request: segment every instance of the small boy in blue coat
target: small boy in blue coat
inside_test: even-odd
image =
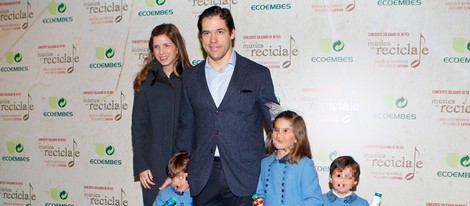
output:
[[[174,154],[171,158],[168,163],[167,170],[168,176],[171,180],[171,184],[159,192],[157,197],[152,206],[176,205],[174,206],[192,206],[192,199],[190,195],[189,189],[189,185],[187,179],[187,167],[189,160],[189,153],[185,152],[179,152]],[[168,204],[167,202],[171,202],[173,204]],[[176,202],[176,204],[173,203]]]
[[[324,206],[369,206],[368,202],[364,199],[360,197],[354,192],[359,181],[360,169],[359,164],[350,156],[340,156],[334,160],[331,164],[330,169],[329,181],[330,191],[322,195]]]

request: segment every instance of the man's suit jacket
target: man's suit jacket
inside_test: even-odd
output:
[[[235,68],[226,93],[220,105],[216,107],[208,87],[205,75],[205,60],[183,74],[183,84],[180,108],[179,126],[174,151],[184,150],[190,152],[191,157],[188,170],[188,178],[191,193],[194,197],[200,193],[208,181],[212,167],[216,145],[219,150],[223,171],[229,187],[236,196],[250,196],[255,193],[260,170],[261,159],[265,157],[263,125],[270,129],[272,125],[269,109],[265,104],[269,102],[277,103],[269,69],[237,54]]]

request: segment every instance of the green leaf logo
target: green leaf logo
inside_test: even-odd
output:
[[[17,63],[21,62],[22,58],[22,55],[20,53],[16,53],[14,56],[14,61]]]
[[[447,153],[446,158],[446,162],[449,167],[453,168],[457,168],[458,167],[459,157],[460,159],[460,154],[456,153]]]
[[[111,146],[106,147],[106,154],[109,155],[113,155],[115,151],[114,147],[110,145]]]
[[[55,15],[57,14],[57,9],[56,11],[57,5],[57,3],[55,2],[50,2],[48,5],[48,10],[50,14]]]
[[[114,49],[110,48],[106,50],[105,54],[107,58],[112,58],[115,54],[115,53]]]
[[[316,149],[314,154],[311,155],[315,156],[318,161],[325,163],[331,163],[332,159],[335,159],[338,155],[339,157],[339,152],[335,150],[333,150],[329,148],[318,148],[320,149]]]
[[[67,104],[67,100],[64,98],[59,98],[55,96],[49,96],[49,107],[52,109],[57,109],[58,107],[62,108],[66,106]]]
[[[381,99],[381,102],[384,108],[389,109],[394,109],[394,102],[396,97],[395,97],[391,95],[383,95]]]
[[[455,37],[457,38],[453,38],[452,45],[453,48],[455,52],[460,53],[464,53],[466,49],[469,51],[470,51],[470,42],[468,42],[465,38],[459,37]]]
[[[147,7],[154,7],[156,5],[162,6],[166,1],[167,0],[146,0],[145,3]]]
[[[115,153],[115,149],[112,145],[108,145],[105,149],[105,145],[103,144],[96,144],[95,147],[96,153],[100,156],[104,156],[105,154],[110,156],[114,154]]]
[[[320,50],[323,52],[327,53],[331,52],[331,41],[332,43],[331,39],[323,38],[321,38],[320,41]]]
[[[338,157],[339,157],[339,153],[336,151],[334,151],[330,153],[329,156],[329,160],[333,161],[334,160]]]
[[[51,188],[50,193],[51,200],[52,199],[57,201],[60,200],[66,200],[68,197],[68,192],[67,192],[64,190],[57,188]]]
[[[399,98],[395,101],[395,105],[398,106],[396,107],[402,109],[406,107],[408,103],[408,101],[405,97],[401,97]]]
[[[15,148],[16,152],[19,153],[23,152],[24,148],[22,144],[20,143],[18,143]]]
[[[96,47],[95,50],[95,55],[97,59],[102,60],[104,59],[105,52],[105,48],[101,47]]]
[[[452,168],[458,168],[459,164],[459,162],[462,167],[470,167],[470,156],[468,155],[462,156],[461,154],[457,153],[447,153],[446,160],[448,166]]]
[[[469,167],[470,165],[470,156],[468,155],[465,156],[460,159],[460,164],[464,167]]]
[[[68,193],[64,190],[62,190],[59,195],[59,198],[62,200],[66,200],[68,197]]]
[[[334,42],[332,47],[334,51],[338,52],[343,50],[345,46],[344,44],[345,43],[340,40],[336,40],[338,41]]]
[[[12,141],[7,141],[7,150],[10,154],[14,154],[16,150],[16,143]]]
[[[57,105],[61,108],[65,107],[67,104],[67,100],[64,98],[60,98],[57,103]]]
[[[160,6],[164,4],[166,1],[167,0],[156,0],[155,3]]]
[[[51,199],[58,201],[59,199],[59,193],[62,191],[58,188],[51,188],[50,191],[50,195]]]
[[[8,64],[13,64],[14,60],[13,59],[14,53],[10,51],[9,51],[5,54],[5,58]]]
[[[57,109],[57,106],[58,98],[54,96],[49,96],[49,107],[52,109]]]
[[[59,13],[64,13],[66,10],[66,5],[64,3],[60,3],[57,9]]]
[[[339,52],[343,50],[345,46],[344,42],[340,40],[336,40],[334,43],[331,39],[325,38],[321,38],[320,41],[320,49],[322,52],[329,53],[333,51]]]
[[[5,58],[8,64],[18,63],[22,61],[22,54],[20,53],[16,53],[16,54],[10,51],[5,54]]]
[[[95,144],[95,148],[96,154],[98,154],[100,156],[104,156],[105,148],[104,150],[105,146],[104,144]]]
[[[153,1],[151,0],[146,0],[145,3],[147,7],[152,7],[153,5]]]

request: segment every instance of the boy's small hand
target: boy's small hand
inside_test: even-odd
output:
[[[165,188],[166,187],[171,184],[171,178],[167,177],[163,183],[158,189],[161,190]]]

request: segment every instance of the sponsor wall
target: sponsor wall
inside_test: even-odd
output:
[[[276,93],[282,105],[300,113],[306,120],[314,159],[323,192],[328,190],[328,173],[331,160],[340,155],[352,155],[361,165],[361,178],[357,193],[370,201],[375,191],[383,193],[383,205],[469,206],[468,187],[470,180],[470,69],[470,28],[467,23],[470,16],[470,0],[425,1],[421,0],[375,0],[371,1],[337,0],[326,1],[316,0],[251,0],[149,0],[141,1],[119,0],[47,1],[3,0],[0,6],[0,205],[142,205],[140,187],[132,175],[132,151],[130,131],[133,95],[132,82],[147,54],[147,44],[151,29],[158,24],[168,22],[176,24],[184,35],[192,63],[197,65],[203,58],[197,37],[197,17],[207,7],[215,4],[232,9],[236,27],[236,51],[271,69]]]

